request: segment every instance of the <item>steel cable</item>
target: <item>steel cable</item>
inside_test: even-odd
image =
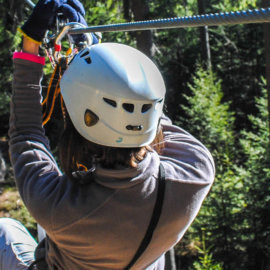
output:
[[[94,26],[83,28],[73,28],[68,31],[69,34],[78,34],[94,32],[104,32],[127,31],[136,31],[158,29],[184,28],[189,27],[213,26],[224,25],[240,24],[259,23],[270,23],[270,8],[262,8],[258,9],[232,12],[218,13],[211,14],[197,15],[185,17],[180,17],[161,19],[141,21],[132,22],[115,24],[106,25]]]

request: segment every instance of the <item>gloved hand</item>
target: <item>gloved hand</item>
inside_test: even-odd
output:
[[[64,18],[69,20],[69,22],[77,22],[81,23],[86,26],[88,26],[84,18],[85,14],[85,11],[83,6],[79,0],[39,0],[39,1],[34,8],[32,13],[29,18],[21,28],[21,32],[35,41],[41,44],[43,38],[47,30],[52,28],[55,25],[57,13],[62,13],[64,16]],[[73,37],[76,42],[79,39],[83,40],[83,35],[74,35]],[[93,43],[98,43],[98,39],[93,35]]]

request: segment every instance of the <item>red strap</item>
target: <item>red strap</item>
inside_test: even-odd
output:
[[[61,44],[57,45],[59,44],[54,44],[55,51],[60,52],[61,50]]]
[[[32,54],[24,52],[14,52],[13,55],[13,59],[22,59],[37,63],[42,64],[40,65],[45,65],[45,57]]]

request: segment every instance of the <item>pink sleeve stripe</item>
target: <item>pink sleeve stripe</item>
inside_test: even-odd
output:
[[[14,52],[13,55],[13,59],[22,59],[37,63],[42,64],[40,65],[45,65],[45,57],[40,56],[28,53],[22,52]]]

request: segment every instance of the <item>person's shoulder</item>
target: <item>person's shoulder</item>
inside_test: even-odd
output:
[[[209,184],[214,181],[215,171],[215,164],[212,156],[210,152],[205,145],[189,133],[183,129],[167,121],[163,126],[164,140],[164,146],[163,151],[160,158],[163,163],[166,170],[167,177],[173,181],[176,181],[194,184]]]

